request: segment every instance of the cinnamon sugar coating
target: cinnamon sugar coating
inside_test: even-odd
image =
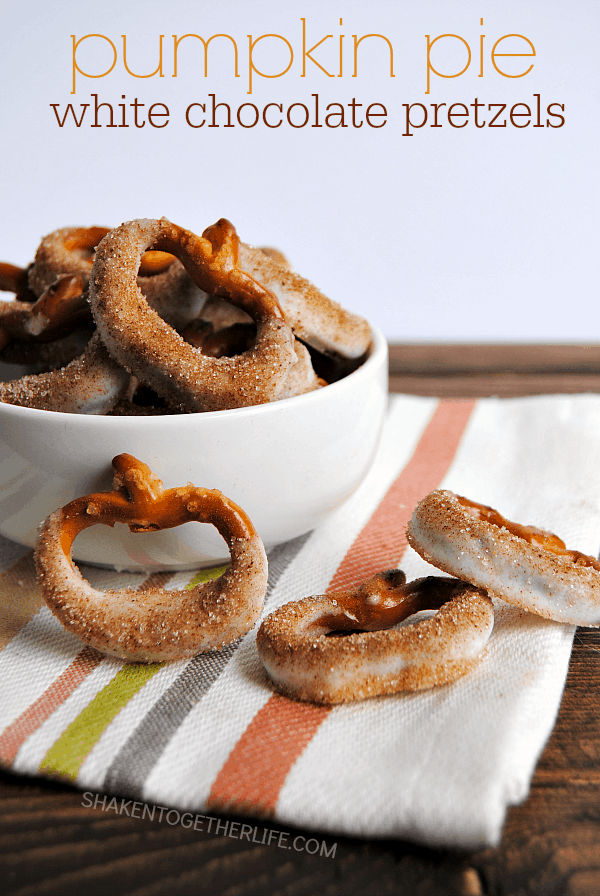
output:
[[[493,609],[491,599],[481,590],[453,579],[429,577],[406,584],[402,570],[392,570],[375,575],[356,590],[317,596],[286,604],[263,621],[257,636],[257,646],[266,671],[279,690],[292,698],[323,704],[335,704],[406,690],[419,690],[451,682],[477,665],[493,628]],[[411,615],[425,609],[439,610],[435,615],[399,629],[391,628]],[[332,633],[350,633],[333,637]]]
[[[46,289],[53,284],[58,276],[65,274],[79,275],[87,282],[92,268],[95,247],[110,229],[105,227],[91,226],[93,227],[67,227],[56,230],[45,236],[41,241],[36,252],[34,262],[29,271],[29,286],[36,296],[41,296]]]
[[[244,511],[216,490],[197,488],[191,485],[173,489],[163,489],[162,483],[147,466],[130,455],[121,454],[112,461],[115,470],[114,491],[79,498],[49,516],[41,525],[34,555],[43,598],[59,621],[83,641],[99,650],[129,661],[150,662],[181,659],[222,647],[245,634],[258,619],[264,602],[267,580],[267,560],[262,542]],[[98,591],[83,579],[71,558],[73,542],[78,533],[95,524],[114,525],[116,521],[126,523],[133,532],[148,532],[196,521],[213,524],[227,543],[231,558],[229,568],[217,579],[182,592],[155,588],[141,592],[129,589]]]
[[[345,358],[358,359],[368,351],[371,341],[370,326],[364,318],[347,310],[323,294],[308,280],[289,270],[287,264],[278,263],[275,257],[270,257],[259,249],[240,242],[239,255],[242,268],[276,295],[295,336],[325,354],[340,355]]]
[[[0,401],[18,406],[69,413],[105,415],[126,392],[130,375],[110,357],[99,337],[96,333],[89,342],[84,352],[65,367],[44,373],[28,375],[6,383],[0,382]]]
[[[145,219],[129,222],[110,232],[98,247],[90,284],[90,303],[100,333],[111,355],[137,377],[165,398],[173,408],[189,412],[255,405],[276,399],[290,368],[296,361],[292,334],[275,297],[239,267],[237,258],[238,242],[233,226],[223,219],[200,237],[164,219],[158,220]],[[199,287],[209,293],[224,295],[252,316],[257,325],[256,343],[252,349],[232,358],[209,358],[195,350],[148,305],[136,284],[136,276],[142,254],[149,248],[163,249],[177,255]]]
[[[305,394],[345,376],[363,362],[371,342],[369,323],[321,294],[310,282],[292,272],[288,260],[277,248],[256,249],[240,242],[232,225],[223,218],[200,237],[163,219],[131,221],[112,231],[100,226],[59,228],[43,238],[28,269],[0,262],[0,288],[16,291],[17,301],[0,304],[0,352],[3,361],[29,366],[28,376],[0,387],[0,400],[40,409],[92,413],[126,413],[128,405],[112,371],[107,378],[105,358],[95,345],[78,357],[85,344],[80,337],[94,323],[112,359],[161,397],[173,414],[246,407]],[[100,382],[105,384],[105,396],[100,400]],[[99,367],[92,372],[92,363],[97,357]]]
[[[431,493],[418,504],[410,521],[407,532],[410,544],[426,560],[440,569],[485,589],[492,595],[547,619],[579,625],[600,626],[600,562],[577,551],[569,551],[557,536],[539,529],[510,522],[491,508],[480,505],[445,490],[438,490]]]

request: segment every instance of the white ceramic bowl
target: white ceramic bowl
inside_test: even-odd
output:
[[[126,451],[148,464],[168,488],[187,484],[218,489],[245,509],[268,548],[315,528],[356,489],[371,465],[380,436],[387,400],[387,344],[380,331],[373,330],[373,347],[365,363],[349,376],[320,390],[285,400],[248,408],[204,413],[148,417],[105,417],[64,414],[0,404],[0,533],[16,541],[33,547],[40,520],[75,497],[112,488],[112,457]],[[226,545],[212,526],[190,523],[174,529],[145,534],[131,534],[125,525],[91,527],[75,539],[74,559],[120,569],[187,569],[229,560]]]

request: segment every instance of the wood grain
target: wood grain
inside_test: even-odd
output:
[[[524,345],[476,344],[395,344],[390,347],[390,391],[421,395],[433,395],[443,398],[514,397],[534,394],[600,392],[600,345]]]
[[[328,847],[337,842],[334,859],[243,842],[229,837],[116,815],[83,807],[81,794],[61,785],[0,773],[0,892],[32,896],[58,896],[102,894],[109,896],[204,896],[312,896],[318,892],[332,896],[418,896],[597,896],[600,886],[600,632],[581,628],[576,635],[566,688],[557,724],[539,763],[528,800],[509,811],[501,847],[470,854],[435,851],[396,841],[370,841],[325,837]],[[504,396],[554,392],[600,391],[600,346],[411,346],[391,346],[391,388],[413,394],[464,397],[495,394]],[[298,831],[307,837],[321,837],[313,831]]]
[[[439,344],[396,343],[389,346],[390,370],[392,374],[407,374],[426,377],[442,375],[451,376],[502,374],[538,375],[551,374],[600,374],[600,343],[588,344],[542,344],[532,345],[510,344],[455,343]]]

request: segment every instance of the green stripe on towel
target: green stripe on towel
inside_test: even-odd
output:
[[[98,693],[94,699],[77,717],[49,749],[40,766],[40,772],[71,781],[75,780],[83,763],[110,723],[135,694],[163,667],[163,663],[147,664],[131,663],[124,666],[106,686]]]
[[[184,586],[186,590],[191,590],[200,584],[203,584],[218,578],[227,570],[229,563],[221,566],[202,569],[197,572],[187,586]]]

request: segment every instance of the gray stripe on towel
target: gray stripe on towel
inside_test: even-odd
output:
[[[189,662],[181,674],[164,693],[146,715],[114,758],[106,774],[103,789],[128,797],[140,796],[144,783],[169,742],[192,709],[196,706],[222,673],[241,641],[237,641],[218,651],[199,655]],[[274,548],[269,555],[269,578],[266,596],[268,600],[282,575],[299,553],[311,533],[308,533]]]

